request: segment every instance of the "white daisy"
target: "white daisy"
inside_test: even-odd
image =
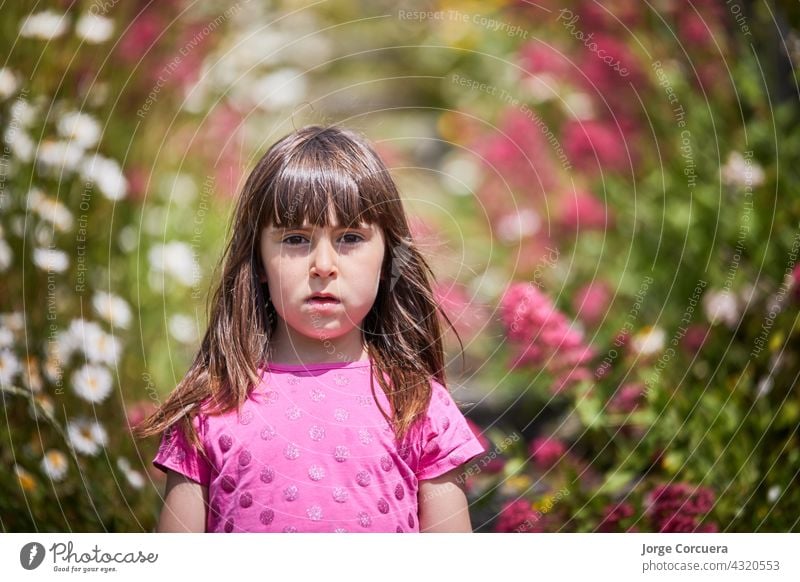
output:
[[[108,322],[123,328],[128,328],[131,320],[131,311],[126,301],[120,297],[106,292],[100,291],[95,294],[92,301],[94,308],[98,315]]]
[[[265,109],[279,109],[290,105],[304,99],[307,91],[307,85],[306,80],[301,71],[290,68],[285,68],[267,74],[253,83],[249,91],[256,106]]]
[[[65,454],[57,450],[52,449],[46,452],[41,463],[43,472],[51,479],[54,481],[62,481],[66,475],[68,467],[68,461]]]
[[[102,403],[109,395],[112,388],[112,377],[109,371],[104,367],[90,364],[86,364],[73,373],[72,380],[73,389],[78,396],[91,403]]]
[[[25,99],[21,98],[16,98],[10,108],[10,113],[11,123],[23,127],[30,127],[37,117],[39,115],[38,108]]]
[[[462,195],[469,195],[477,189],[480,184],[481,178],[481,168],[472,157],[457,152],[453,152],[444,158],[442,165],[443,178],[454,193]]]
[[[20,128],[10,125],[6,129],[4,135],[4,140],[9,147],[14,156],[23,162],[29,162],[33,159],[33,155],[35,150],[34,144],[30,137],[23,131]]]
[[[5,239],[0,238],[0,272],[4,272],[8,270],[12,263],[13,259],[13,254],[12,250],[8,244]]]
[[[87,12],[80,17],[76,25],[76,34],[88,43],[97,44],[105,42],[112,36],[114,29],[114,25],[111,19],[89,12]]]
[[[58,231],[65,232],[71,230],[73,223],[73,219],[72,215],[65,205],[58,201],[43,194],[41,190],[37,188],[33,188],[29,191],[28,198],[28,207],[36,212],[45,220],[53,224]]]
[[[647,357],[659,353],[664,349],[666,341],[666,334],[664,330],[658,327],[652,326],[647,326],[638,332],[632,339],[631,345],[638,354]]]
[[[703,297],[703,305],[706,316],[710,323],[715,324],[719,322],[723,322],[729,327],[734,327],[738,321],[740,315],[737,298],[735,295],[727,290],[708,290]]]
[[[0,323],[15,332],[23,331],[24,323],[23,313],[17,311],[0,314]]]
[[[84,149],[91,148],[97,144],[101,136],[102,130],[99,122],[89,115],[85,113],[77,111],[70,111],[62,116],[59,121],[57,126],[58,132],[62,137],[74,142]]]
[[[50,351],[51,353],[45,361],[43,368],[45,375],[50,382],[57,383],[61,378],[63,374],[62,370],[61,361],[58,356],[52,352],[57,352],[57,343],[53,342],[50,346]]]
[[[148,255],[151,266],[155,272],[166,272],[186,286],[196,285],[200,279],[200,267],[192,250],[187,244],[177,241],[172,241],[164,245],[158,244],[151,249]]]
[[[56,249],[36,248],[33,254],[33,261],[36,266],[45,271],[63,272],[69,267],[69,259],[67,254],[60,250]]]
[[[122,346],[116,337],[102,331],[99,333],[92,333],[88,334],[86,343],[84,345],[84,352],[87,358],[93,362],[102,362],[110,365],[114,365],[118,362],[121,355]]]
[[[111,365],[116,364],[121,354],[121,346],[115,337],[103,331],[97,323],[80,319],[72,320],[69,330],[70,339],[64,341],[66,350],[73,349],[80,349],[90,361],[96,363],[101,362]]]
[[[0,70],[0,99],[4,100],[16,93],[16,92],[19,87],[19,81],[16,74],[10,69],[6,67],[2,67]]]
[[[544,73],[537,75],[527,75],[520,81],[521,87],[529,93],[534,103],[541,103],[554,98],[561,93],[559,90],[557,80],[550,75]]]
[[[48,172],[55,175],[65,172],[73,172],[77,169],[84,155],[84,150],[76,142],[63,141],[45,140],[40,145],[36,153],[36,162],[43,172]]]
[[[66,16],[51,10],[47,10],[28,15],[26,19],[21,23],[19,33],[21,37],[36,38],[43,40],[49,40],[60,36],[66,31],[68,22]]]
[[[497,233],[500,239],[507,242],[512,242],[534,234],[540,230],[541,224],[541,218],[536,212],[530,209],[524,209],[519,212],[513,213],[500,219],[497,226]]]
[[[572,92],[567,95],[562,103],[565,113],[578,120],[586,120],[594,118],[594,109],[592,104],[592,100],[589,95],[583,92]]]
[[[129,461],[123,457],[119,457],[117,463],[118,467],[125,475],[130,485],[136,489],[140,489],[144,486],[145,482],[143,475],[138,471],[132,469]]]
[[[71,446],[79,453],[90,456],[97,455],[102,447],[107,444],[107,433],[103,427],[96,421],[90,421],[82,418],[67,422],[67,432]]]
[[[143,488],[145,484],[145,480],[143,476],[139,471],[133,470],[123,472],[132,488],[139,489]]]
[[[114,160],[103,156],[99,154],[95,154],[86,158],[81,167],[81,174],[84,179],[95,183],[103,194],[110,200],[118,200],[126,197],[128,185],[127,181],[118,163]]]
[[[170,332],[175,339],[181,343],[190,344],[194,343],[198,339],[197,326],[193,318],[185,314],[175,314],[169,318],[169,328]]]
[[[760,165],[750,158],[745,158],[738,152],[734,151],[729,154],[727,162],[722,168],[722,178],[724,182],[730,185],[741,187],[756,187],[763,184],[765,176],[764,172]]]
[[[0,352],[0,385],[10,385],[21,370],[20,362],[12,351],[7,349],[2,349]]]
[[[27,361],[23,366],[23,372],[22,377],[25,387],[32,393],[36,394],[42,392],[43,385],[39,368],[39,360],[34,356],[28,356]]]
[[[14,339],[14,334],[12,330],[8,327],[4,325],[0,325],[0,348],[7,347],[11,347],[13,343]]]

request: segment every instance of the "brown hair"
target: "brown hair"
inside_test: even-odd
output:
[[[356,133],[340,127],[312,125],[294,131],[273,144],[248,176],[236,205],[231,236],[221,260],[222,276],[211,300],[209,326],[187,374],[159,408],[133,430],[140,439],[151,436],[178,424],[190,443],[206,455],[192,422],[203,401],[210,399],[209,415],[239,410],[253,386],[259,383],[258,367],[266,362],[277,319],[266,283],[261,283],[260,232],[268,225],[296,228],[306,222],[324,227],[328,225],[331,206],[339,225],[376,224],[384,232],[385,250],[378,292],[374,304],[361,325],[366,350],[372,361],[371,388],[375,398],[375,377],[391,405],[392,415],[380,409],[400,442],[427,410],[431,395],[431,377],[446,386],[442,333],[437,314],[441,314],[464,347],[448,316],[439,308],[431,289],[432,271],[412,239],[405,212],[395,184],[381,159],[367,140]]]

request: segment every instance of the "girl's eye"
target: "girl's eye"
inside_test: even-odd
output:
[[[352,233],[346,233],[340,238],[347,244],[355,244],[364,240],[362,236],[358,234]],[[301,244],[305,241],[305,237],[298,235],[291,235],[282,240],[283,242],[291,246],[295,246]]]
[[[352,240],[348,241],[350,245],[351,244],[357,243],[362,241],[364,239],[360,235],[352,233],[348,233],[342,236],[342,238],[352,237],[356,240]]]

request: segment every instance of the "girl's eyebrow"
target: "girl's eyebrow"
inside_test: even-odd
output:
[[[316,226],[309,225],[305,226],[299,226],[294,228],[288,227],[274,227],[274,231],[285,232],[291,230],[309,231],[318,228],[323,228]],[[333,227],[333,230],[339,231],[344,230],[368,230],[371,226],[367,224],[363,223],[361,225],[347,226],[341,226]]]

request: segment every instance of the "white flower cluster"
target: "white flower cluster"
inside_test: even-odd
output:
[[[48,41],[63,36],[67,29],[69,24],[67,15],[49,9],[28,15],[20,24],[19,33],[21,37]],[[77,36],[85,42],[91,44],[100,44],[110,39],[114,30],[113,20],[91,12],[87,12],[78,19],[75,29]]]
[[[96,456],[100,451],[108,442],[108,435],[104,427],[96,420],[91,420],[81,417],[68,422],[67,427],[67,433],[70,445],[77,453],[89,456]]]
[[[81,352],[90,363],[97,364],[106,364],[112,366],[116,365],[121,354],[122,348],[116,337],[105,332],[97,323],[83,319],[73,319],[68,329],[58,333],[55,345],[57,351],[56,355],[61,365],[66,365],[74,353]]]
[[[136,489],[140,489],[146,484],[142,473],[133,469],[132,468],[129,461],[124,456],[117,459],[117,466],[123,473],[131,486]]]

